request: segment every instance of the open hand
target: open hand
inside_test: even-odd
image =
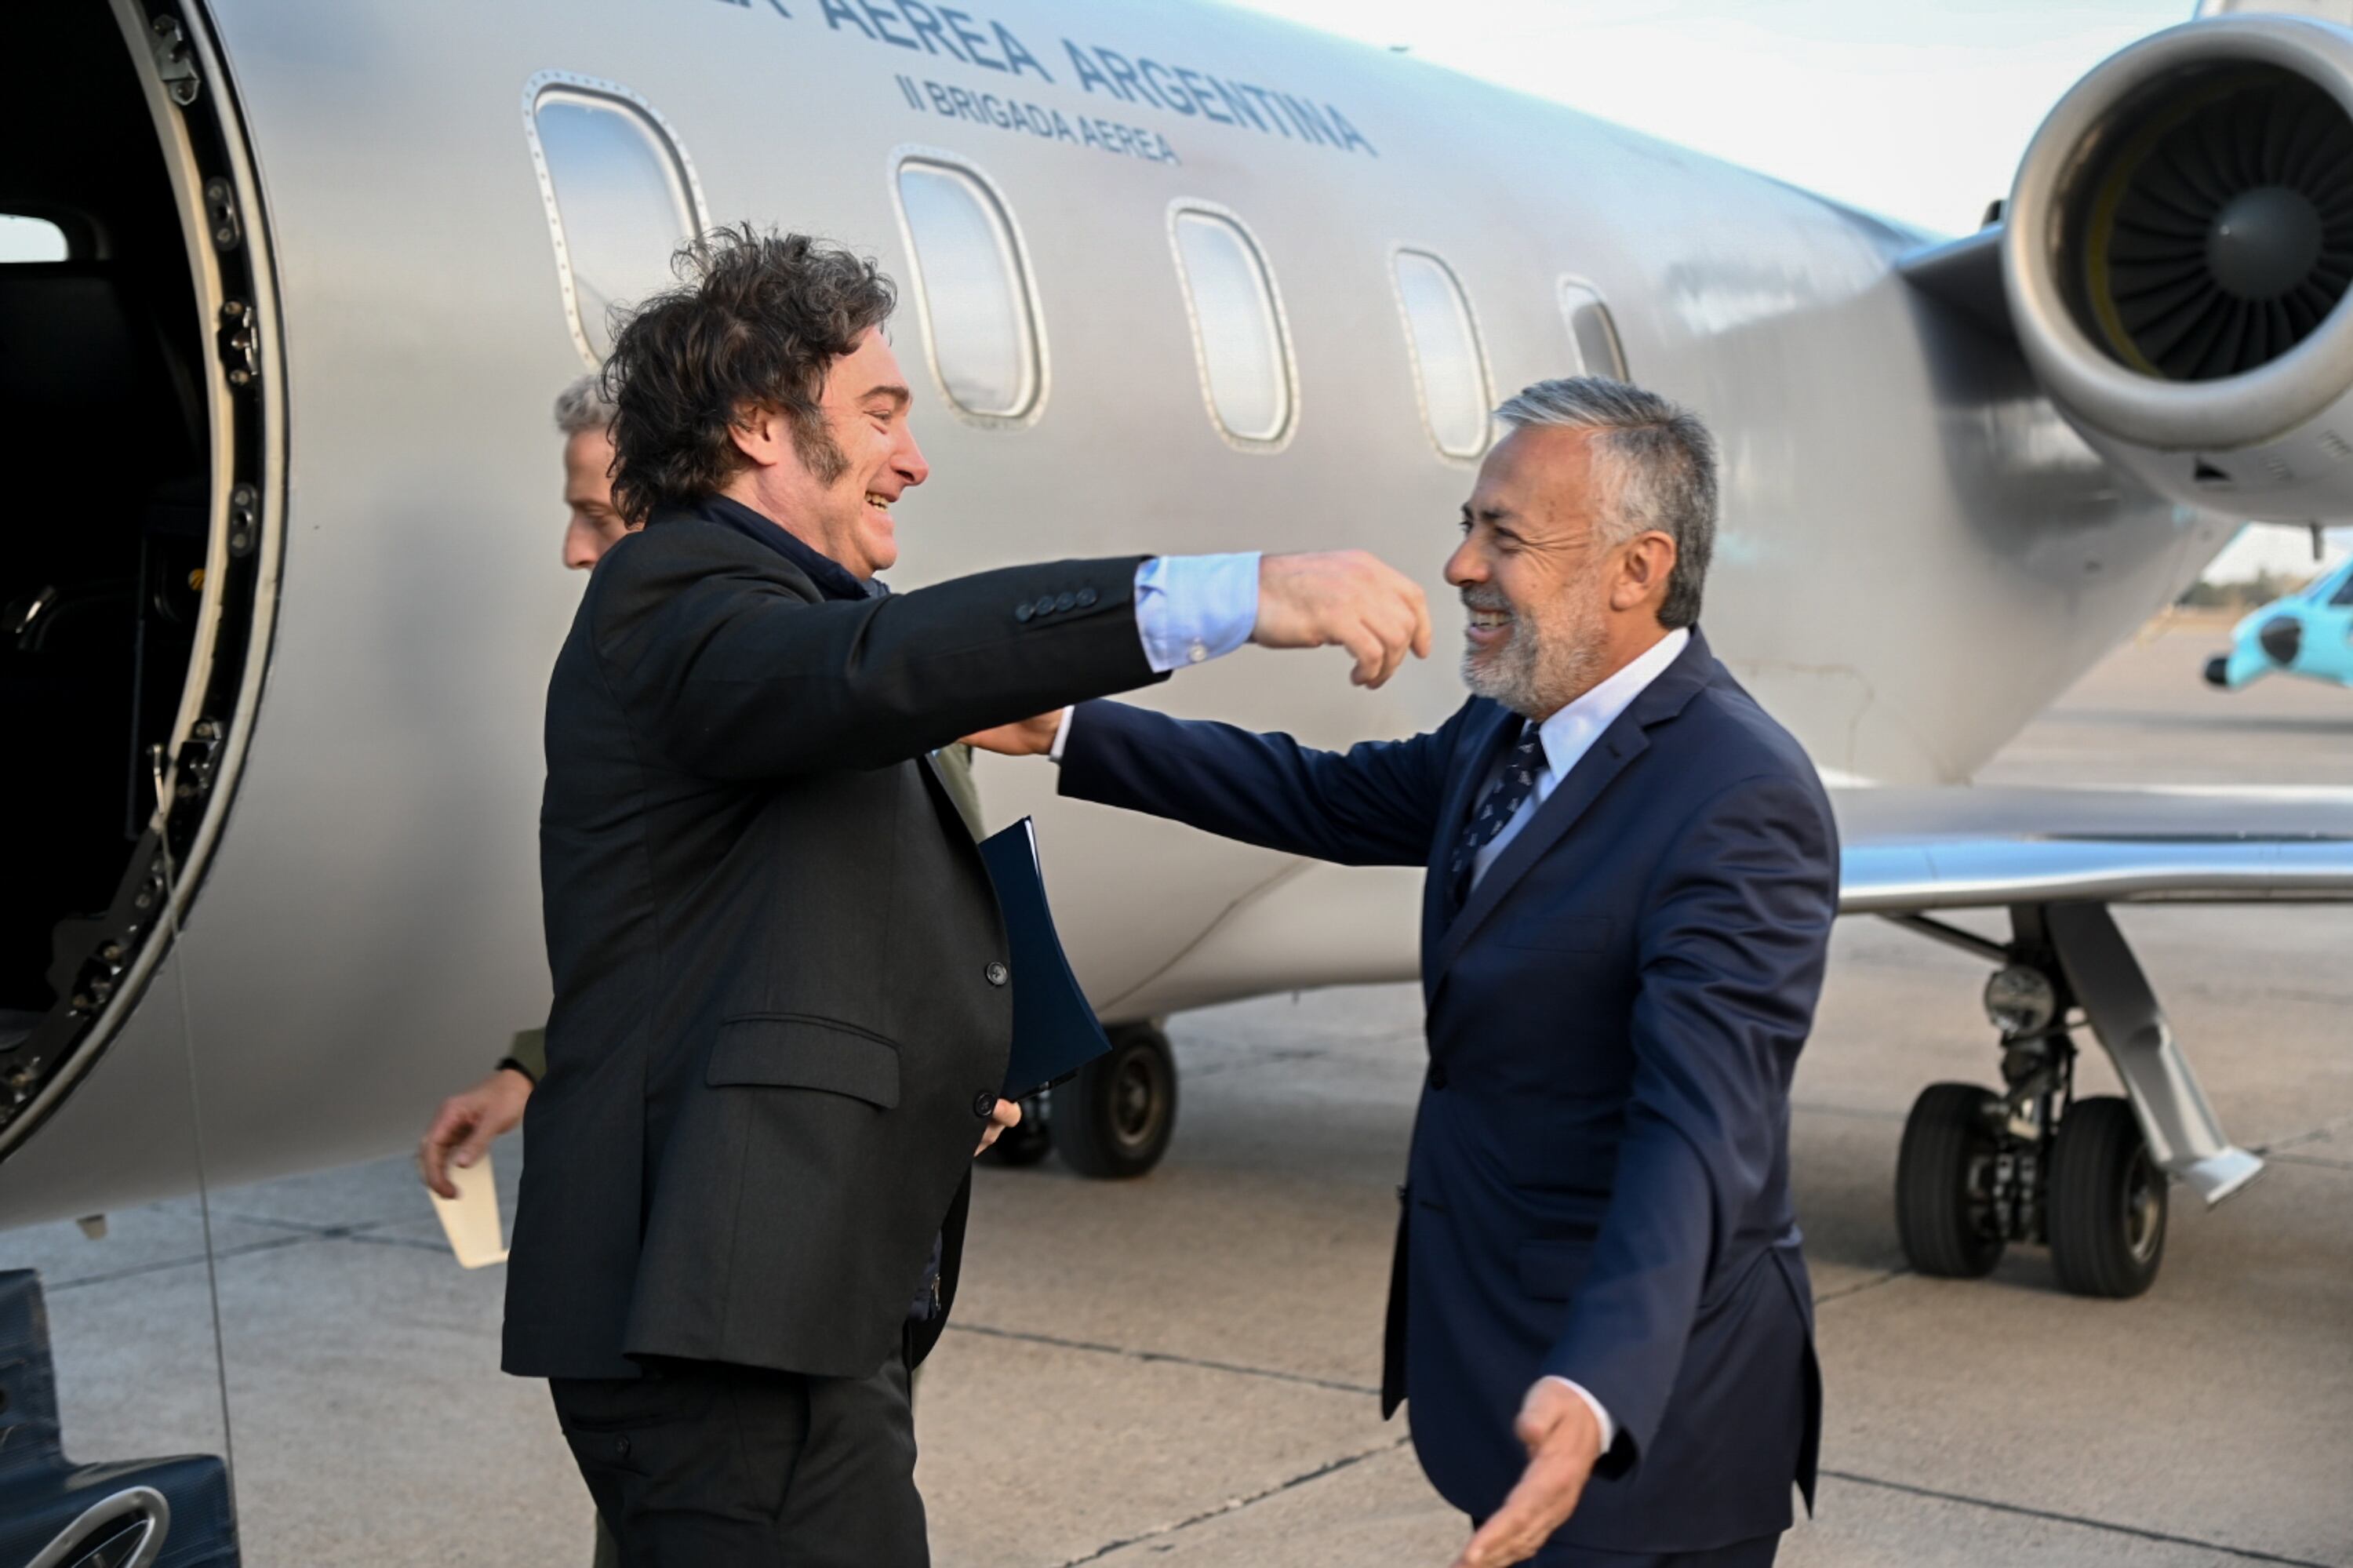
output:
[[[1268,648],[1310,648],[1338,644],[1355,656],[1354,683],[1370,688],[1381,686],[1402,664],[1408,653],[1427,658],[1431,647],[1431,625],[1424,593],[1414,582],[1366,551],[1339,551],[1263,556],[1261,562],[1259,608],[1251,641]]]
[[[1502,1568],[1531,1559],[1572,1514],[1600,1452],[1600,1426],[1588,1404],[1563,1383],[1549,1378],[1537,1381],[1526,1396],[1514,1430],[1532,1457],[1521,1478],[1499,1510],[1480,1528],[1456,1561],[1453,1568]]]
[[[445,1167],[470,1168],[493,1140],[519,1125],[533,1085],[524,1074],[502,1066],[470,1089],[444,1100],[418,1146],[417,1161],[421,1178],[429,1189],[445,1199],[455,1199],[459,1193]]]

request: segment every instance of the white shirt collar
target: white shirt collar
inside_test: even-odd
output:
[[[1688,628],[1675,628],[1635,659],[1543,722],[1538,731],[1548,768],[1556,779],[1565,777],[1598,738],[1641,693],[1672,665],[1691,641]]]

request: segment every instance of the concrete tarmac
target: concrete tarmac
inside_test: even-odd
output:
[[[2263,1179],[2211,1213],[2177,1190],[2162,1278],[2142,1300],[2096,1303],[2060,1295],[2039,1249],[2016,1248],[1987,1281],[1926,1280],[1904,1269],[1891,1219],[1893,1165],[1905,1109],[1929,1081],[1995,1081],[1994,1042],[1976,1003],[1982,967],[1880,922],[1848,921],[1796,1092],[1794,1170],[1816,1286],[1828,1404],[1819,1514],[1789,1535],[1780,1561],[1802,1568],[2030,1563],[2167,1568],[2246,1563],[2353,1564],[2353,908],[2127,910],[2123,917],[2231,1136],[2271,1159]],[[1154,1176],[1121,1186],[1082,1181],[1059,1165],[980,1172],[965,1298],[919,1392],[922,1474],[940,1568],[1446,1566],[1467,1531],[1420,1478],[1401,1421],[1382,1424],[1373,1396],[1395,1193],[1422,1059],[1415,991],[1398,986],[1261,1000],[1175,1019],[1184,1099],[1175,1150]],[[247,1549],[252,1565],[585,1564],[589,1508],[539,1387],[495,1372],[502,1271],[458,1269],[406,1161],[393,1160],[214,1195],[213,1224]],[[102,1242],[65,1224],[0,1235],[0,1267],[40,1266],[49,1289],[69,1450],[81,1458],[221,1448],[206,1266],[193,1202],[113,1215]],[[2223,640],[2212,622],[2164,627],[2105,662],[2002,754],[1988,781],[2353,783],[2353,694],[2278,680],[2228,696],[2198,684],[2198,663]],[[2086,1090],[2113,1088],[2096,1053],[2085,1056]],[[510,1195],[521,1150],[501,1147],[501,1180]]]

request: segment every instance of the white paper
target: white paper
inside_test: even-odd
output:
[[[490,1153],[487,1149],[470,1169],[447,1165],[444,1170],[459,1194],[454,1201],[428,1192],[459,1266],[470,1269],[503,1263],[507,1259]]]

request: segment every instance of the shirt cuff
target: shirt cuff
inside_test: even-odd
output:
[[[1144,652],[1155,673],[1223,656],[1247,641],[1254,629],[1258,605],[1260,552],[1155,557],[1138,567],[1134,581],[1135,613]]]
[[[1063,709],[1048,755],[1050,761],[1059,766],[1062,760],[1064,751],[1075,712],[1076,704]]]
[[[1572,1392],[1587,1405],[1597,1420],[1600,1430],[1600,1453],[1607,1454],[1614,1445],[1617,1429],[1616,1424],[1607,1410],[1594,1395],[1579,1383],[1556,1374],[1547,1374],[1544,1381],[1558,1383]]]

